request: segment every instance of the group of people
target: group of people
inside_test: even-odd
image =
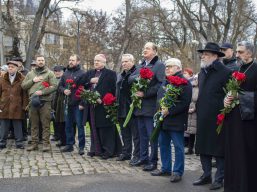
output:
[[[226,43],[220,46],[209,41],[203,49],[198,50],[201,60],[201,71],[194,75],[191,69],[183,67],[181,61],[177,58],[171,58],[162,63],[157,55],[157,46],[151,42],[146,42],[142,53],[144,60],[139,65],[135,65],[135,60],[132,54],[123,54],[121,60],[122,72],[117,75],[114,71],[106,68],[106,57],[102,54],[97,54],[94,59],[94,69],[87,71],[81,69],[79,55],[70,55],[69,62],[64,73],[64,67],[57,65],[52,72],[46,65],[44,57],[40,55],[36,56],[36,67],[29,72],[25,77],[19,72],[19,62],[14,60],[7,62],[7,71],[0,79],[0,117],[1,121],[0,136],[0,148],[5,148],[7,136],[10,127],[14,128],[17,148],[23,148],[23,121],[28,110],[31,127],[31,145],[26,149],[29,151],[38,150],[39,142],[39,133],[42,129],[43,152],[50,151],[50,123],[52,119],[56,136],[59,140],[57,146],[61,147],[61,152],[70,152],[74,150],[76,130],[78,137],[78,154],[83,155],[85,146],[85,126],[87,122],[90,127],[90,149],[86,154],[91,157],[99,156],[103,159],[117,157],[117,161],[130,160],[129,165],[134,166],[142,166],[143,171],[149,171],[152,176],[170,176],[170,181],[174,183],[181,181],[184,171],[185,156],[184,145],[184,135],[189,134],[187,155],[195,153],[200,155],[203,174],[193,185],[201,185],[210,184],[210,190],[215,190],[223,187],[223,180],[225,184],[225,192],[254,192],[254,174],[257,170],[255,153],[257,149],[256,145],[257,81],[257,64],[254,58],[254,46],[250,43],[244,41],[237,44],[235,55],[232,44]],[[123,126],[132,102],[131,96],[133,83],[139,78],[141,68],[148,68],[153,72],[153,76],[145,90],[138,90],[133,94],[141,100],[141,108],[134,108],[131,120],[125,128]],[[187,82],[179,86],[181,91],[175,104],[168,108],[160,106],[160,101],[165,95],[170,76],[175,76]],[[117,115],[120,127],[121,138],[116,127],[107,116],[102,99],[107,92],[116,96],[118,107]],[[246,79],[240,86],[242,90],[237,97],[225,93],[223,89],[226,85],[234,71],[238,71],[246,75]],[[83,86],[85,90],[96,91],[101,95],[96,104],[91,104],[77,96],[75,92]],[[223,127],[219,135],[217,132],[217,116],[224,107],[230,106],[233,101],[239,98],[239,102],[225,118]],[[154,115],[160,109],[163,119],[158,140],[151,140],[150,138],[154,130]],[[212,158],[216,159],[217,172],[212,180]],[[160,149],[161,169],[157,169],[158,153],[158,145]],[[174,165],[172,165],[172,145],[175,150]]]

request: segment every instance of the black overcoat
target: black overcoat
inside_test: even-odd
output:
[[[224,156],[224,133],[223,131],[218,135],[216,131],[217,127],[217,116],[220,112],[223,107],[223,102],[225,95],[225,93],[223,89],[228,81],[231,71],[226,67],[218,60],[216,60],[209,67],[205,69],[201,69],[198,77],[199,85],[199,94],[198,99],[196,104],[197,118],[196,146],[195,146],[197,155],[198,154],[208,155],[222,157]]]
[[[174,131],[185,131],[187,127],[188,117],[188,112],[190,103],[192,96],[192,86],[189,80],[187,85],[183,85],[181,86],[182,90],[175,105],[170,108],[169,109],[169,113],[164,119],[162,124],[162,128],[163,130]],[[164,88],[168,83],[166,79],[160,88],[158,92],[157,101],[157,107],[159,104],[159,100],[163,97],[165,93]],[[178,73],[173,76],[178,76],[185,79],[180,71]]]
[[[257,150],[257,63],[255,62],[249,64],[245,64],[240,68],[240,72],[245,72],[246,77],[246,81],[242,83],[240,87],[245,93],[240,96],[244,97],[247,96],[246,92],[253,93],[254,95],[254,99],[251,99],[246,102],[246,105],[249,105],[254,108],[254,111],[249,112],[255,117],[253,119],[243,120],[242,121],[240,109],[242,104],[237,105],[228,115],[227,113],[222,130],[223,129],[225,133],[226,144],[225,147],[225,179],[224,177],[225,185],[225,192],[251,192],[256,191],[256,178],[255,180],[257,169],[257,156],[256,158]]]
[[[105,68],[103,68],[97,84],[93,90],[98,91],[101,96],[101,100],[105,95],[107,93],[111,93],[115,96],[116,86],[116,78],[117,80],[116,72],[113,71]],[[113,125],[109,118],[106,118],[106,111],[104,108],[103,104],[97,104],[95,107],[95,126],[98,127],[109,127]],[[86,89],[89,89],[90,85],[90,79],[94,77],[95,77],[96,70],[95,69],[87,71],[82,81]],[[88,121],[87,116],[88,118],[88,113],[89,107],[85,102],[84,104],[85,108],[84,113],[84,122]]]

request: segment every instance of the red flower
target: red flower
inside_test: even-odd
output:
[[[166,77],[170,84],[177,86],[184,85],[185,85],[189,82],[185,79],[177,76],[169,76],[167,77]]]
[[[45,88],[47,88],[51,85],[47,82],[45,80],[43,83],[42,81],[42,86]]]
[[[106,105],[111,105],[116,101],[116,97],[112,96],[114,95],[110,93],[108,93],[103,97],[102,101],[103,99],[103,104]]]
[[[225,116],[225,115],[221,113],[222,114],[218,114],[217,117],[217,125],[221,125],[223,123]]]
[[[81,96],[81,94],[83,90],[81,89],[77,89],[75,93],[75,97],[80,98]]]
[[[73,84],[74,82],[74,80],[72,79],[66,79],[66,83],[69,84]]]
[[[243,73],[236,71],[234,73],[233,71],[232,77],[234,78],[238,81],[245,81],[246,77],[247,76]]]
[[[72,88],[76,89],[74,88],[76,88],[76,84],[72,84]]]
[[[140,77],[144,79],[152,79],[152,78],[154,74],[150,69],[146,68],[141,68],[140,71]]]
[[[84,88],[85,87],[81,85],[77,88],[80,90],[83,90]]]

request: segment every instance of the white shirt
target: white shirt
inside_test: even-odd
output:
[[[12,85],[16,76],[16,73],[12,75],[10,73],[9,75],[9,79]]]

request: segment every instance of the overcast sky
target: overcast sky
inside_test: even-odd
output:
[[[61,4],[62,6],[66,6],[70,8],[73,6],[74,7],[80,8],[81,9],[85,9],[90,8],[96,10],[101,10],[105,11],[110,14],[119,7],[125,4],[125,0],[84,0],[76,6],[73,4],[75,3],[68,3],[66,2]],[[70,12],[68,11],[66,11],[67,9],[66,10],[62,12],[64,12],[64,19],[67,19],[69,16]],[[257,9],[257,0],[252,0],[256,6]],[[165,2],[165,4],[170,1],[166,0],[162,0],[163,2],[161,3]]]

